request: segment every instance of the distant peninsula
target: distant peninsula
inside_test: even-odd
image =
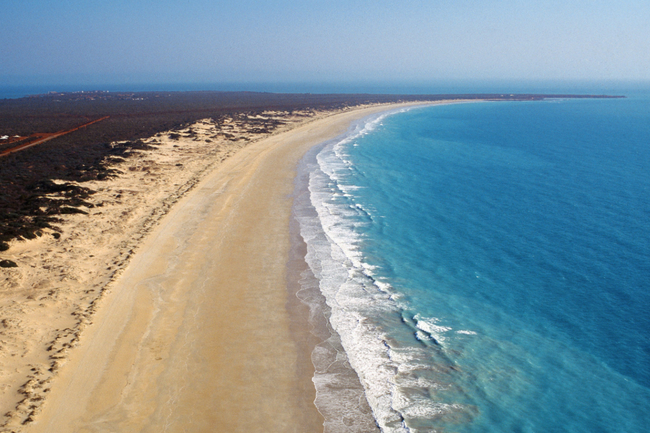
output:
[[[163,131],[182,128],[201,119],[212,118],[218,123],[225,118],[234,116],[248,119],[251,134],[263,135],[272,132],[282,124],[282,120],[252,119],[264,111],[276,111],[291,114],[299,111],[312,114],[321,111],[342,110],[365,105],[410,102],[457,101],[477,100],[490,101],[537,101],[550,99],[585,98],[621,98],[625,96],[562,94],[506,94],[502,93],[401,95],[395,94],[334,94],[197,91],[177,92],[130,92],[81,91],[61,93],[54,92],[15,99],[0,99],[0,243],[0,251],[7,249],[9,240],[36,237],[42,228],[49,227],[58,214],[76,212],[89,192],[78,186],[66,186],[67,200],[50,201],[45,196],[54,189],[58,191],[65,187],[52,186],[51,179],[81,182],[107,178],[115,173],[111,163],[126,157],[131,150],[145,146],[141,140]],[[225,138],[234,139],[226,133]]]

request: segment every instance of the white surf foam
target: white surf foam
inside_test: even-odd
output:
[[[319,282],[320,289],[330,310],[330,324],[339,336],[350,364],[358,375],[377,423],[383,432],[408,432],[427,431],[409,427],[411,420],[441,418],[447,414],[464,409],[459,405],[441,403],[429,398],[432,392],[450,387],[434,379],[436,375],[445,374],[446,367],[437,368],[431,361],[431,346],[417,346],[417,336],[440,345],[450,328],[439,325],[434,318],[413,317],[407,322],[402,316],[403,310],[399,303],[400,295],[388,282],[375,279],[374,274],[376,267],[367,263],[360,247],[364,240],[363,229],[372,223],[373,211],[351,201],[359,187],[346,183],[346,173],[354,169],[345,149],[358,138],[376,129],[389,113],[384,113],[359,124],[346,136],[325,146],[316,156],[317,164],[310,170],[308,185],[311,204],[318,215],[318,219],[299,218],[301,234],[308,248],[306,260]],[[402,328],[402,333],[411,335],[412,343],[405,344],[403,339],[397,339],[388,331]]]

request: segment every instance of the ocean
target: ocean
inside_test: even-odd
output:
[[[191,91],[239,91],[289,93],[318,93],[418,94],[506,93],[586,94],[622,94],[630,91],[637,92],[648,88],[648,82],[640,81],[584,81],[570,80],[566,81],[554,80],[538,81],[486,80],[452,80],[397,82],[369,82],[365,81],[347,82],[213,82],[200,83],[184,82],[168,83],[105,83],[98,79],[75,82],[45,82],[31,81],[21,84],[0,83],[0,99],[12,99],[54,92],[103,91],[118,92]]]
[[[325,417],[327,432],[513,432],[647,432],[650,421],[650,92],[637,90],[623,99],[550,100],[539,102],[477,102],[402,109],[369,117],[353,125],[346,134],[314,148],[300,164],[295,193],[294,223],[307,252],[298,296],[312,308],[312,325],[323,341],[313,352],[318,408]]]

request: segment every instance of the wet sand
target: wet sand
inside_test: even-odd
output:
[[[309,147],[345,132],[352,121],[393,106],[385,105],[335,114],[267,138],[243,148],[201,181],[195,189],[178,202],[146,239],[106,296],[100,299],[92,325],[87,328],[53,383],[42,412],[25,431],[34,432],[178,432],[182,431],[301,432],[322,431],[322,418],[313,404],[315,394],[311,381],[313,367],[304,363],[311,339],[305,317],[288,300],[287,267],[290,244],[289,227],[295,166]]]

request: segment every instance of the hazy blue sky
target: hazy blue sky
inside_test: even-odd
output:
[[[0,79],[7,83],[90,81],[105,82],[179,82],[416,80],[457,79],[650,79],[650,0],[283,0],[193,1],[149,0],[0,0],[2,27],[0,34]]]

